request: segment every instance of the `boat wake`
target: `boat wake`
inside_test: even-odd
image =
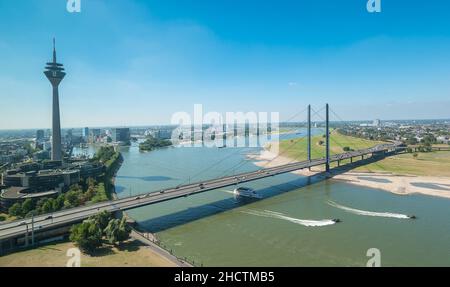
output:
[[[275,212],[267,210],[262,211],[258,210],[246,210],[240,212],[244,213],[257,216],[272,218],[284,220],[297,224],[309,227],[318,227],[332,225],[336,223],[336,221],[330,219],[322,220],[309,220],[299,219],[287,216],[283,213]]]
[[[328,201],[327,203],[331,206],[335,207],[339,209],[344,210],[351,213],[359,215],[369,216],[380,217],[394,218],[405,219],[411,219],[411,216],[410,216],[403,214],[384,212],[378,212],[366,211],[343,206],[332,201]]]

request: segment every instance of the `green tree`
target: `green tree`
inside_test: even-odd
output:
[[[42,207],[45,203],[47,200],[46,198],[42,198],[38,200],[35,206],[35,208],[38,213],[42,213]]]
[[[109,225],[105,228],[105,232],[106,238],[110,244],[113,244],[120,243],[128,239],[131,232],[131,228],[127,225],[125,217],[120,220],[118,219],[111,219],[108,224]]]
[[[93,252],[96,248],[102,245],[102,231],[98,225],[92,220],[88,219],[79,224],[73,226],[70,231],[70,240],[77,246],[82,250],[89,253]]]
[[[32,199],[28,198],[22,204],[22,215],[28,215],[29,213],[35,209],[35,205]]]
[[[165,147],[173,145],[171,144],[173,143],[169,140],[159,139],[152,136],[148,136],[145,142],[141,143],[139,146],[140,150],[143,151],[151,151],[157,148]]]
[[[65,195],[64,204],[64,208],[69,208],[76,207],[82,204],[83,203],[82,198],[83,200],[83,192],[80,190],[69,190]]]
[[[59,210],[63,208],[65,199],[65,195],[64,194],[60,194],[56,199],[54,203],[53,201],[53,210]]]
[[[56,200],[52,198],[48,198],[43,204],[40,210],[42,214],[43,213],[50,213],[56,211],[57,209],[53,208],[57,205],[55,204]]]
[[[110,212],[106,211],[103,211],[99,213],[98,213],[90,218],[103,230],[107,227],[112,217]]]
[[[22,207],[21,203],[18,202],[14,204],[9,208],[8,213],[13,216],[22,216]]]

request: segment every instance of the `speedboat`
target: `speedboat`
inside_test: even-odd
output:
[[[254,190],[250,188],[244,187],[239,187],[235,189],[234,189],[233,193],[238,196],[254,198],[260,199],[263,197]]]
[[[411,219],[416,219],[418,218],[414,215],[408,215],[408,218]]]
[[[342,221],[339,219],[332,219],[332,221],[336,223],[340,223]]]

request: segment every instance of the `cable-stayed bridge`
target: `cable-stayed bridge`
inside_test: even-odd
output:
[[[328,103],[325,107],[325,157],[313,159],[311,153],[312,147],[311,138],[311,106],[307,110],[307,160],[299,161],[274,167],[264,168],[251,172],[245,172],[197,182],[179,185],[175,187],[145,194],[74,208],[37,216],[30,219],[20,220],[0,225],[0,247],[5,245],[14,246],[28,244],[31,231],[32,244],[34,244],[35,236],[42,238],[53,236],[55,232],[67,232],[68,227],[104,210],[112,212],[123,211],[193,195],[224,187],[231,186],[312,167],[323,166],[326,172],[330,172],[330,164],[335,162],[339,166],[343,160],[365,159],[364,157],[382,158],[387,155],[393,154],[404,148],[401,142],[384,143],[367,148],[331,155],[330,150],[329,108]]]

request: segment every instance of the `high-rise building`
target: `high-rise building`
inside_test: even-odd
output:
[[[86,140],[89,136],[89,129],[90,128],[86,127],[82,129],[82,138],[83,136]]]
[[[113,128],[112,130],[111,137],[113,142],[117,142],[128,143],[130,140],[130,129],[128,128]]]
[[[59,92],[58,87],[60,83],[66,75],[62,64],[57,63],[55,43],[55,39],[53,39],[53,61],[48,63],[45,69],[44,73],[50,82],[52,86],[53,90],[53,96],[52,119],[52,144],[51,159],[55,161],[62,161],[61,132],[60,118],[59,99]]]
[[[66,143],[71,143],[74,137],[73,136],[73,129],[68,129],[66,135]]]
[[[92,142],[93,143],[98,141],[101,135],[101,130],[99,129],[90,129],[89,134],[89,142]]]
[[[36,135],[36,140],[37,142],[41,142],[43,141],[45,137],[45,133],[44,130],[37,130]]]

